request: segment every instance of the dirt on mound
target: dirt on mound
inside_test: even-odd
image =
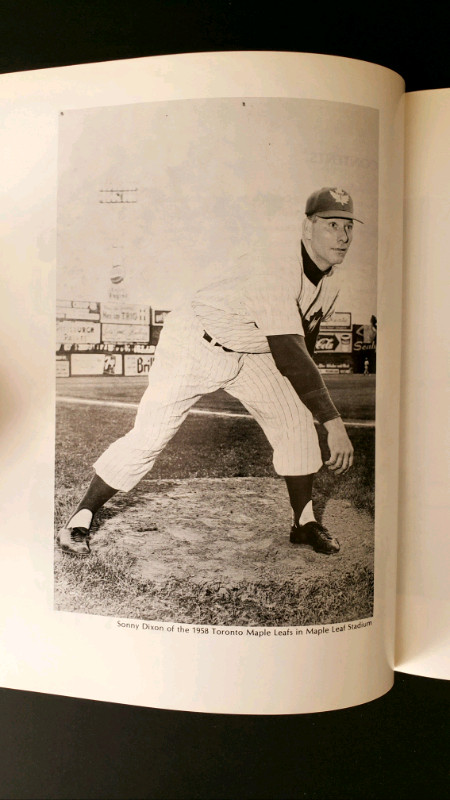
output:
[[[176,481],[148,481],[148,491],[140,494],[139,502],[104,519],[92,537],[92,551],[101,559],[110,561],[117,553],[130,558],[130,577],[139,582],[165,583],[171,579],[186,579],[195,584],[220,582],[224,587],[244,582],[256,583],[293,581],[300,584],[315,577],[332,582],[357,567],[373,571],[373,521],[369,514],[356,510],[350,502],[330,499],[324,511],[322,522],[340,542],[341,552],[330,556],[315,553],[312,548],[289,544],[290,510],[284,481],[274,478],[252,478],[193,479]]]

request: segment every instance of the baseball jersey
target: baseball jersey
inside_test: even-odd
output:
[[[225,347],[237,352],[252,353],[270,353],[267,336],[290,334],[307,335],[333,312],[340,287],[340,273],[337,267],[330,268],[317,282],[307,277],[302,260],[308,257],[303,245],[290,256],[283,256],[277,266],[265,264],[261,256],[249,254],[240,259],[238,271],[199,290],[193,297],[192,306],[207,333]]]

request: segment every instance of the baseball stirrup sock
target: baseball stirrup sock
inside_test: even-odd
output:
[[[311,521],[315,521],[315,516],[313,510],[312,501],[309,501],[304,508],[301,514],[299,521],[299,525],[304,525]]]
[[[80,527],[84,528],[89,529],[93,518],[93,513],[89,509],[83,508],[76,512],[70,519],[66,526],[71,528]]]

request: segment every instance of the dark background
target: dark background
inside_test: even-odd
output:
[[[394,688],[385,696],[364,706],[324,714],[274,717],[208,715],[139,708],[0,689],[0,797],[4,799],[129,798],[231,798],[331,800],[335,798],[375,798],[448,797],[449,691],[447,682],[397,674]],[[141,3],[113,0],[2,0],[0,7],[0,73],[82,63],[172,53],[215,50],[284,50],[317,52],[372,61],[402,73],[409,91],[449,86],[446,5],[399,6],[350,2],[328,6],[316,2],[267,4],[237,0],[151,0]],[[80,671],[91,666],[79,663]]]
[[[0,72],[5,72],[172,53],[219,50],[278,50],[316,52],[351,57],[384,65],[402,74],[409,90],[445,87],[449,84],[447,11],[444,4],[423,4],[375,3],[351,0],[329,6],[314,0],[291,2],[280,0],[271,4],[253,0],[149,0],[145,2],[110,0],[2,0],[0,7]]]

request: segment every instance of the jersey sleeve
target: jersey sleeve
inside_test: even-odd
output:
[[[277,275],[273,274],[262,274],[254,276],[247,282],[247,304],[256,325],[264,336],[272,336],[288,334],[298,334],[304,336],[304,331],[297,301],[300,291],[300,279],[282,273]]]

